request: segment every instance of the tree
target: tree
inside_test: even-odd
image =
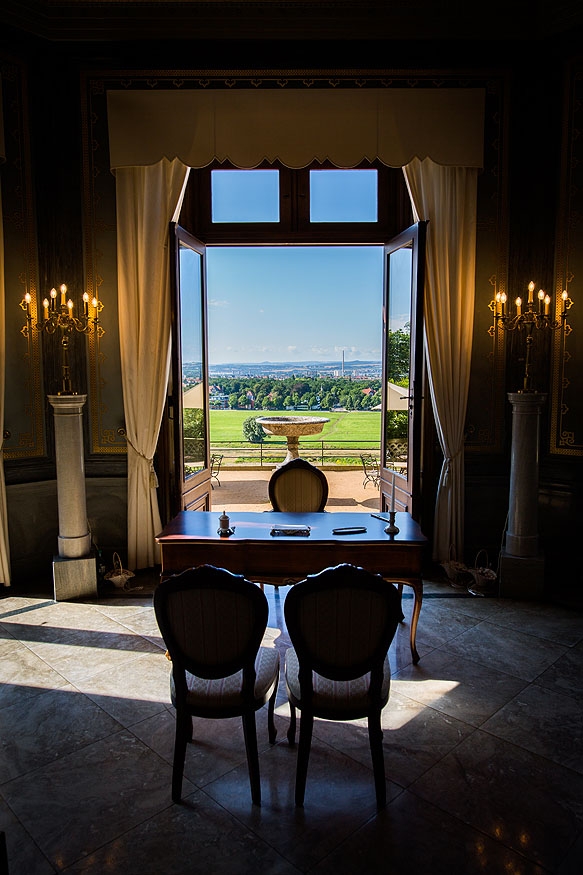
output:
[[[237,409],[238,403],[238,395],[234,392],[229,395],[228,404],[229,402],[229,408],[232,409]]]
[[[410,356],[410,326],[408,322],[404,328],[388,332],[387,345],[387,380],[396,384],[404,379],[408,379],[409,374]]]
[[[261,443],[266,439],[266,434],[261,425],[257,421],[258,417],[249,417],[244,420],[242,428],[243,430],[243,435],[249,442],[256,443]]]

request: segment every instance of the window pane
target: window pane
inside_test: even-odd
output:
[[[279,222],[279,170],[218,170],[211,173],[212,222],[219,223]]]
[[[182,358],[183,425],[184,479],[205,468],[205,397],[203,363],[202,271],[202,255],[181,243],[179,248],[180,270],[180,325]]]
[[[376,222],[378,217],[377,208],[377,170],[310,170],[310,222]]]

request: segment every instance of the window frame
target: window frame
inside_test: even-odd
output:
[[[211,217],[211,170],[242,170],[228,162],[214,161],[205,168],[191,169],[180,218],[181,225],[195,229],[197,237],[212,245],[342,244],[352,243],[381,245],[411,224],[413,219],[409,196],[401,168],[391,168],[378,161],[366,161],[351,169],[376,169],[378,176],[378,213],[376,222],[310,222],[310,170],[341,169],[328,162],[313,162],[305,168],[293,169],[285,167],[278,162],[265,162],[251,169],[278,169],[280,184],[280,222],[227,222],[213,223]]]

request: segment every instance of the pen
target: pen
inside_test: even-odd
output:
[[[371,517],[373,517],[380,520],[391,523],[391,521],[390,519],[383,516],[377,514],[371,513]]]
[[[349,534],[364,533],[367,531],[366,527],[347,527],[343,528],[336,528],[332,530],[332,534]]]

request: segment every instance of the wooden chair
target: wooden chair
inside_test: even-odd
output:
[[[398,590],[380,576],[353,565],[345,563],[310,576],[296,584],[287,594],[284,604],[284,615],[292,646],[285,653],[285,678],[291,714],[288,738],[290,744],[295,745],[296,709],[302,710],[296,775],[295,800],[297,806],[303,806],[314,718],[345,721],[364,717],[368,718],[368,731],[378,809],[387,804],[382,741],[381,712],[389,699],[390,673],[387,652],[403,615]]]
[[[274,709],[279,679],[279,658],[277,649],[260,646],[268,620],[268,603],[265,595],[257,585],[224,569],[207,564],[184,571],[161,582],[154,592],[154,607],[158,624],[172,662],[171,681],[171,699],[176,711],[176,723],[172,783],[172,800],[180,802],[187,743],[193,739],[193,717],[222,718],[241,716],[243,728],[253,804],[260,805],[261,795],[255,712],[268,701],[268,730],[270,743],[275,743]]]
[[[378,487],[380,482],[380,469],[378,460],[373,455],[361,454],[360,458],[362,463],[364,473],[363,488],[366,488],[367,482],[372,482],[375,487]]]
[[[211,488],[214,488],[214,484],[212,482],[213,478],[217,481],[218,485],[221,486],[219,478],[219,474],[221,465],[223,459],[223,455],[217,454],[211,455]]]
[[[329,489],[327,479],[322,471],[305,460],[297,457],[282,465],[274,471],[268,484],[268,494],[274,511],[301,512],[320,512],[324,510],[328,496]]]

